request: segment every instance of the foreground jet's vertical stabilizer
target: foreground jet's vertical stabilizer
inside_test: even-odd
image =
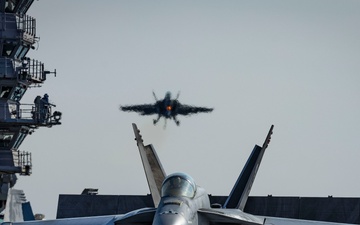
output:
[[[224,208],[236,208],[242,210],[244,210],[250,191],[256,175],[262,159],[264,153],[270,141],[274,125],[272,125],[269,131],[262,147],[255,145],[255,146],[246,164],[238,178],[231,192],[224,205]]]
[[[146,176],[155,207],[157,207],[159,203],[161,198],[160,193],[162,183],[166,175],[161,164],[160,160],[159,160],[155,150],[151,144],[144,147],[143,141],[141,137],[140,132],[135,123],[132,124],[135,135],[135,139],[137,142],[137,144],[143,165]]]

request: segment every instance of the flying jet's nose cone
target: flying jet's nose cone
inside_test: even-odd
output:
[[[155,218],[153,222],[153,225],[186,225],[188,224],[185,218],[181,215],[176,213],[170,212],[168,213],[166,213],[155,216]]]

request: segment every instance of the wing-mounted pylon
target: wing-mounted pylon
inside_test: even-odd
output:
[[[252,185],[254,181],[264,153],[270,141],[273,131],[274,125],[272,125],[267,135],[262,147],[255,145],[255,146],[245,165],[236,182],[234,186],[223,207],[224,208],[234,208],[244,210]]]
[[[160,194],[161,186],[163,181],[166,176],[165,172],[155,150],[151,144],[144,146],[142,138],[138,129],[135,123],[132,124],[135,136],[135,140],[136,140],[140,155],[143,165],[146,177],[155,207],[157,207],[159,203],[161,198]]]

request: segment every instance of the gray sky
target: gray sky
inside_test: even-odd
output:
[[[275,125],[273,137],[251,191],[252,197],[272,194],[276,196],[314,196],[359,197],[360,183],[353,178],[359,169],[360,85],[360,0],[336,1],[332,0],[270,1],[136,1],[103,1],[43,0],[34,2],[27,14],[37,18],[37,34],[41,38],[36,50],[27,55],[44,63],[47,70],[57,69],[57,78],[49,77],[42,88],[29,90],[21,103],[31,103],[38,94],[48,93],[51,100],[63,114],[62,126],[39,129],[22,144],[21,150],[33,152],[33,174],[29,177],[20,177],[15,188],[24,190],[36,213],[44,213],[48,219],[56,217],[58,194],[79,194],[86,187],[99,188],[99,194],[145,194],[149,192],[131,126],[132,121],[138,124],[146,144],[153,143],[168,174],[179,171],[191,174],[197,183],[214,195],[228,195],[255,144],[262,144],[271,124]],[[181,124],[178,128],[172,120],[164,131],[162,119],[156,127],[152,125],[153,116],[142,117],[137,114],[118,111],[119,105],[153,103],[152,89],[160,99],[170,90],[174,96],[181,90],[180,103],[216,108],[211,114],[201,114],[188,117],[179,117]]]

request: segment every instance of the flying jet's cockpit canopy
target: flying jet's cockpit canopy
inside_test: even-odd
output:
[[[164,99],[171,100],[171,92],[167,91],[169,92],[166,92],[165,97],[166,98]]]
[[[168,196],[181,197],[186,197],[193,198],[195,195],[196,189],[196,185],[194,181],[189,175],[182,173],[175,173],[170,175],[164,180],[164,181],[162,185],[161,192],[161,196],[164,197]]]

